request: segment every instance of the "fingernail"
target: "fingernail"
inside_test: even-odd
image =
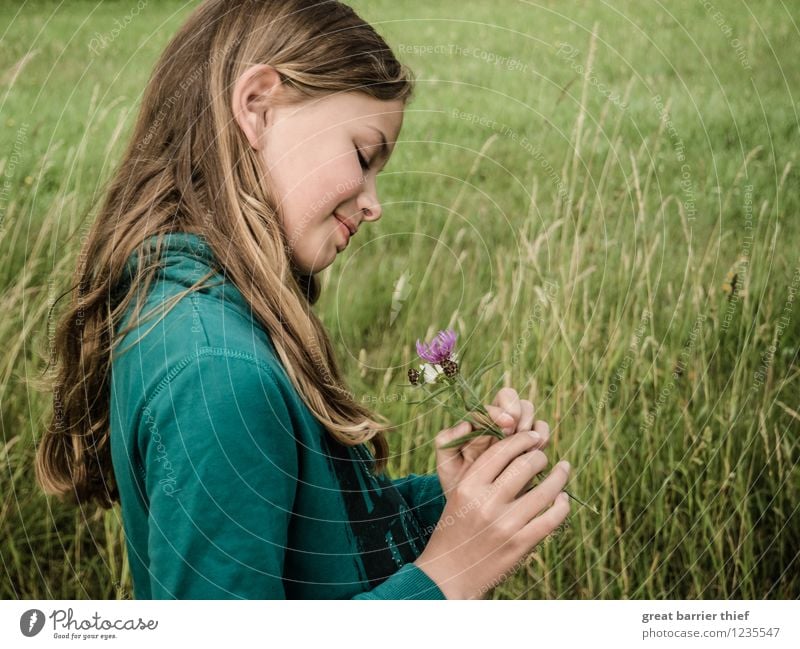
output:
[[[569,473],[570,469],[570,465],[568,461],[565,460],[558,463],[558,464],[562,469],[568,473]]]
[[[534,441],[539,441],[541,440],[541,436],[536,431],[530,430],[532,431],[526,431],[531,437]]]

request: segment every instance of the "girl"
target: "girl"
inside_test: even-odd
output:
[[[533,405],[502,389],[488,411],[510,435],[498,443],[484,436],[457,450],[438,447],[472,429],[465,421],[437,436],[437,473],[390,480],[385,474],[388,422],[353,399],[337,366],[327,334],[311,308],[320,295],[316,273],[331,264],[363,226],[381,217],[375,179],[393,152],[412,87],[409,71],[397,61],[383,39],[345,4],[312,0],[211,0],[198,7],[165,50],[151,77],[132,137],[81,254],[76,276],[78,295],[58,325],[58,366],[53,417],[37,455],[37,476],[46,491],[108,506],[120,502],[135,598],[481,598],[567,516],[567,467],[557,467],[535,490],[525,487],[546,465],[547,423],[534,420]]]

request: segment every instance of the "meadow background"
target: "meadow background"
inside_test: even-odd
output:
[[[504,384],[532,400],[552,428],[551,461],[567,458],[574,468],[570,491],[598,507],[599,517],[574,504],[567,531],[541,545],[528,564],[491,593],[493,598],[796,598],[800,596],[800,460],[798,174],[799,11],[790,2],[518,2],[357,0],[351,4],[381,32],[418,77],[416,98],[407,111],[399,145],[379,184],[385,214],[324,273],[325,289],[318,310],[329,327],[357,396],[397,423],[391,473],[434,471],[433,436],[452,423],[443,412],[416,411],[399,385],[415,355],[413,342],[451,325],[467,348],[464,366],[502,360],[483,380],[487,404]],[[28,384],[42,374],[53,330],[47,312],[67,285],[96,198],[122,150],[149,73],[163,47],[196,2],[5,2],[0,5],[0,273],[0,598],[122,598],[132,596],[119,512],[71,508],[38,492],[31,462],[51,401]]]

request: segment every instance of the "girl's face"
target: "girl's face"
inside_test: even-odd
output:
[[[382,208],[378,198],[377,177],[391,155],[402,125],[404,103],[400,101],[382,101],[360,92],[341,93],[295,105],[274,105],[284,89],[275,70],[267,66],[254,66],[241,76],[234,90],[234,115],[251,143],[258,151],[268,170],[270,183],[276,194],[278,209],[287,237],[289,250],[294,263],[302,272],[309,274],[318,272],[332,263],[365,221],[374,221],[381,217]]]

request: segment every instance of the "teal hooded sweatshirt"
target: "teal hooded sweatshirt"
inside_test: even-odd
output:
[[[370,474],[368,467],[374,458],[366,445],[344,446],[327,433],[296,392],[266,331],[256,321],[242,295],[224,275],[204,238],[190,232],[165,235],[159,252],[153,236],[148,241],[147,262],[162,264],[134,327],[112,354],[110,439],[113,466],[118,489],[135,599],[445,599],[441,589],[413,561],[420,555],[443,510],[445,498],[436,474],[413,474],[397,479]],[[184,297],[163,317],[170,298],[186,289],[212,269],[216,273],[203,288]],[[119,290],[124,290],[140,260],[135,252],[128,261]],[[133,313],[132,303],[119,326],[127,326]],[[153,307],[159,308],[155,317],[145,317]]]

